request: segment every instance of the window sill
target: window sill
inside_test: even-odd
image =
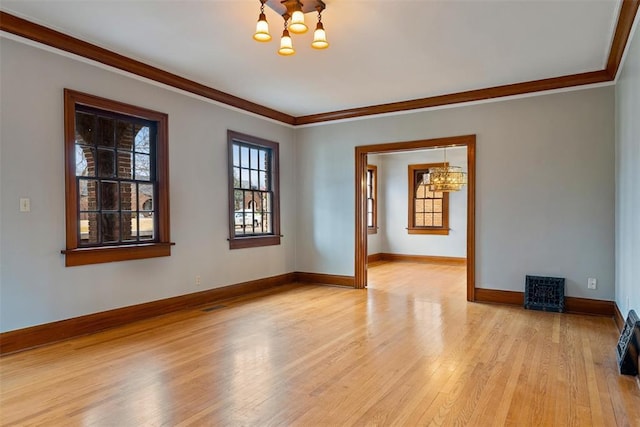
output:
[[[375,227],[369,227],[367,228],[367,232],[369,235],[373,234],[377,234],[377,229],[379,228]]]
[[[267,236],[237,237],[229,240],[229,249],[238,249],[258,247],[276,245],[280,245],[281,235],[269,235]]]
[[[176,243],[169,242],[167,243],[154,243],[130,245],[81,248],[62,250],[61,253],[65,255],[65,266],[69,267],[76,266],[130,260],[169,256],[171,255],[171,247]]]
[[[418,228],[408,228],[408,234],[420,234],[441,235],[449,235],[449,229],[447,228],[438,229]]]

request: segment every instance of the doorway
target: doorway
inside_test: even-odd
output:
[[[468,176],[467,203],[467,238],[466,247],[467,269],[467,301],[475,301],[475,155],[476,135],[465,135],[452,137],[371,145],[355,147],[356,187],[355,196],[356,204],[355,215],[356,232],[355,241],[355,288],[365,288],[367,284],[367,243],[368,237],[366,216],[367,210],[367,155],[372,154],[420,150],[432,148],[440,148],[456,146],[465,146],[467,150],[467,172]]]

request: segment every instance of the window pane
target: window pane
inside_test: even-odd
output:
[[[79,179],[79,211],[93,211],[97,210],[97,185],[98,185],[96,180],[91,180]]]
[[[138,218],[139,222],[139,236],[140,240],[153,240],[155,237],[155,232],[154,213],[140,213]]]
[[[267,186],[267,176],[266,172],[259,172],[259,189],[264,191],[268,189]]]
[[[117,121],[116,126],[116,142],[118,150],[133,151],[133,124],[126,122],[121,121]]]
[[[435,192],[433,196],[433,197],[438,198],[443,198],[443,192]]]
[[[120,240],[119,230],[120,228],[120,215],[117,213],[103,213],[101,217],[101,224],[102,242],[107,243],[116,242]]]
[[[236,188],[240,188],[240,170],[238,167],[234,167],[233,170],[233,187]]]
[[[249,173],[248,169],[242,169],[241,167],[240,172],[240,188],[248,189],[250,188],[249,183]]]
[[[249,148],[242,146],[240,150],[240,155],[241,153],[240,160],[241,160],[240,165],[241,167],[248,168],[249,166]]]
[[[417,199],[414,204],[415,212],[418,213],[423,213],[425,210],[424,204],[424,200],[422,199]]]
[[[250,167],[253,169],[258,169],[259,164],[258,163],[258,150],[256,149],[251,149],[250,152]]]
[[[137,209],[136,190],[136,184],[128,182],[121,182],[120,187],[120,204],[121,210],[126,211],[134,211]]]
[[[99,243],[98,236],[98,213],[80,213],[79,227],[80,235],[80,243],[84,245],[90,244],[94,244]]]
[[[233,165],[235,166],[239,166],[240,164],[240,160],[239,156],[240,156],[239,146],[235,144],[234,143],[232,147],[233,157]]]
[[[95,131],[94,124],[94,117],[93,115],[80,112],[76,112],[76,130],[75,128],[76,136],[76,143],[81,143],[85,144],[90,145],[94,144],[94,135]]]
[[[137,240],[137,227],[136,220],[137,214],[133,213],[127,213],[122,213],[121,218],[122,216],[122,225],[121,223],[122,231],[122,241],[133,241]]]
[[[114,140],[115,125],[114,120],[109,118],[103,117],[98,117],[98,126],[99,134],[98,145],[109,147],[114,147],[115,138]]]
[[[139,154],[135,153],[135,179],[140,180],[149,181],[151,178],[151,171],[150,156],[146,154]]]
[[[368,213],[367,216],[367,226],[369,227],[373,227],[373,215],[372,213]]]
[[[95,165],[94,160],[95,152],[93,148],[87,146],[75,145],[76,169],[76,176],[95,176]]]
[[[136,152],[150,154],[150,130],[148,126],[134,125],[134,131],[135,135],[134,139]]]
[[[259,165],[258,169],[265,171],[269,170],[268,169],[268,167],[267,158],[268,158],[267,153],[265,150],[260,150],[259,153]]]
[[[367,212],[373,212],[373,200],[371,199],[367,199]]]
[[[98,149],[97,168],[98,166],[98,176],[103,177],[110,178],[115,176],[115,152],[112,150]]]
[[[424,205],[425,207],[424,212],[433,212],[433,200],[429,199],[428,199],[424,201]]]
[[[434,214],[433,219],[433,226],[440,227],[442,227],[442,215],[440,214]]]
[[[250,173],[250,188],[254,189],[258,189],[259,187],[258,176],[258,172],[254,170],[251,170]]]
[[[138,210],[143,211],[149,211],[153,210],[153,206],[154,186],[153,184],[138,184]]]
[[[263,222],[264,226],[263,227],[263,233],[272,233],[272,227],[273,215],[270,213],[266,213],[262,215],[264,215]]]
[[[119,198],[118,183],[109,181],[102,181],[100,184],[101,210],[119,210]]]
[[[432,214],[425,214],[425,221],[424,226],[432,226],[434,225],[433,220]]]
[[[235,190],[234,193],[234,209],[236,212],[243,210],[244,204],[243,200],[244,196],[243,197],[244,192],[241,190]],[[236,216],[236,226],[238,222],[238,219]]]
[[[421,198],[421,199],[426,197],[427,190],[427,186],[423,184],[419,184],[416,193],[416,198]]]
[[[118,159],[118,177],[125,179],[132,179],[133,177],[132,169],[133,165],[133,153],[126,151],[118,151],[117,155]]]
[[[435,199],[432,201],[433,205],[433,211],[436,212],[442,212],[442,199]]]
[[[415,217],[415,225],[416,227],[420,227],[425,225],[425,214],[416,212]]]
[[[263,193],[262,202],[262,211],[271,213],[273,211],[272,204],[272,194],[270,193]]]

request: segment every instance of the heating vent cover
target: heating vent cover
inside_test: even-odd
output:
[[[640,352],[640,320],[633,309],[629,313],[620,336],[616,349],[617,359],[620,373],[624,375],[638,375],[638,356]]]
[[[565,306],[564,290],[565,284],[565,279],[561,278],[534,276],[526,275],[524,307],[528,309],[559,312],[564,312]]]

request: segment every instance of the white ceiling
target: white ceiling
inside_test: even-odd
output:
[[[260,4],[258,0],[49,0],[1,0],[0,9],[225,92],[295,116],[394,102],[597,70],[605,68],[620,5],[620,0],[506,0],[502,1],[340,0],[324,0],[328,7],[322,17],[331,47],[318,52],[310,47],[312,32],[293,36],[296,55],[282,58],[276,53],[283,19],[267,7],[267,16],[273,38],[270,43],[257,43],[252,38]],[[315,14],[307,14],[307,25],[314,29]]]

